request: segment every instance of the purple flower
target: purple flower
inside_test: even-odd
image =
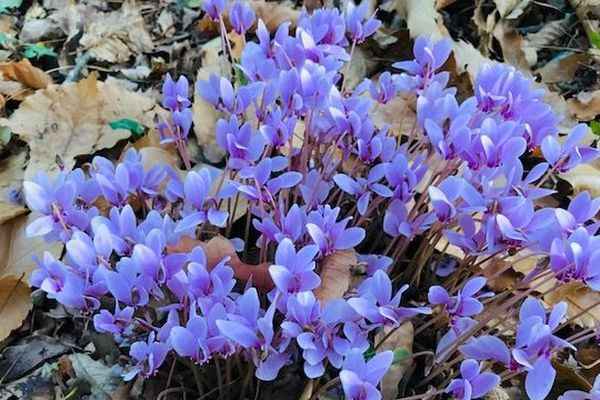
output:
[[[556,137],[550,135],[545,137],[541,144],[541,149],[544,156],[550,165],[556,170],[563,173],[567,172],[581,164],[587,164],[600,156],[600,151],[590,147],[579,147],[578,144],[588,133],[588,126],[585,124],[579,124],[571,130],[562,146]]]
[[[549,253],[550,257],[549,265],[558,279],[564,282],[568,282],[572,280],[579,280],[595,290],[600,290],[600,237],[590,235],[584,227],[578,227],[565,241],[561,238],[557,238],[552,242]]]
[[[298,172],[292,171],[284,172],[273,178],[270,176],[275,172],[280,172],[286,165],[286,160],[280,157],[274,158],[263,158],[256,166],[244,168],[240,173],[241,178],[249,179],[252,184],[245,185],[235,183],[237,190],[246,196],[249,200],[264,203],[274,203],[274,196],[282,189],[290,188],[299,184],[302,179],[302,175]]]
[[[488,372],[481,372],[481,366],[477,361],[468,359],[462,362],[460,368],[462,379],[453,379],[446,389],[446,393],[452,393],[456,399],[463,400],[468,400],[480,398],[484,396],[496,386],[500,383],[500,377],[494,373]]]
[[[271,241],[279,243],[286,238],[291,240],[294,243],[298,243],[303,237],[306,232],[306,216],[305,211],[296,204],[291,206],[287,214],[283,214],[283,204],[281,204],[275,212],[279,212],[279,217],[275,218],[268,216],[264,216],[262,220],[254,219],[253,224],[257,231],[261,232],[261,236],[257,242],[258,247],[263,247]]]
[[[482,312],[484,308],[479,299],[493,296],[493,292],[488,292],[473,296],[482,289],[486,283],[486,279],[482,277],[475,277],[467,281],[456,296],[450,296],[446,290],[440,286],[433,286],[429,288],[428,298],[429,302],[434,305],[442,305],[452,318],[470,317],[478,314]]]
[[[377,389],[378,385],[390,367],[394,357],[392,351],[385,351],[377,354],[366,363],[361,351],[357,349],[353,349],[345,358],[340,376],[340,380],[346,397],[350,400],[377,400],[381,399],[381,395]]]
[[[447,83],[449,76],[447,72],[436,74],[436,71],[445,63],[449,56],[452,48],[452,41],[448,39],[443,39],[435,43],[431,40],[426,39],[425,37],[419,36],[415,41],[413,49],[414,56],[414,60],[394,63],[392,67],[405,71],[411,75],[403,74],[397,78],[397,83],[402,91],[412,91],[416,93],[422,93],[422,91],[434,82],[444,85]]]
[[[99,314],[95,315],[93,319],[94,323],[94,328],[99,332],[109,332],[115,334],[120,334],[124,332],[131,323],[134,312],[133,307],[126,307],[121,310],[117,301],[115,304],[115,310],[114,314],[109,312],[108,310],[100,310]]]
[[[202,0],[202,6],[205,11],[213,21],[218,21],[221,17],[226,5],[226,0]]]
[[[577,390],[570,390],[564,393],[558,397],[558,400],[600,400],[600,375],[595,378],[595,380],[592,389],[588,392]]]
[[[250,288],[237,300],[239,314],[229,314],[229,320],[217,320],[216,324],[222,334],[244,350],[257,368],[255,374],[257,378],[267,381],[273,380],[277,377],[279,370],[288,362],[288,356],[273,345],[274,334],[273,319],[275,308],[275,303],[272,304],[263,316],[259,318],[260,307],[257,293],[255,288]]]
[[[184,76],[180,76],[176,82],[172,78],[168,72],[162,87],[163,106],[173,112],[182,110],[191,106],[191,104],[188,98],[189,94],[189,82]]]
[[[133,368],[123,376],[126,381],[129,381],[139,374],[147,378],[153,376],[157,373],[158,369],[164,361],[169,350],[168,344],[163,343],[155,340],[155,333],[151,331],[146,342],[142,341],[136,342],[132,344],[129,354],[136,363]]]
[[[556,371],[550,362],[554,353],[560,349],[565,347],[574,349],[574,347],[564,340],[552,334],[566,315],[567,306],[565,302],[557,303],[548,316],[544,307],[540,301],[534,298],[527,298],[522,305],[519,314],[520,323],[516,335],[516,342],[512,354],[515,364],[526,371],[525,388],[528,396],[534,400],[546,398],[552,387],[556,375]]]
[[[244,1],[236,0],[231,6],[229,14],[229,18],[230,22],[236,33],[240,35],[244,35],[247,30],[252,26],[255,20],[255,14],[254,10],[251,5]]]
[[[356,227],[350,228],[346,227],[351,218],[349,217],[337,222],[340,211],[338,207],[332,209],[329,205],[319,206],[317,210],[310,213],[308,216],[307,230],[314,243],[318,245],[322,257],[326,256],[337,250],[343,250],[352,248],[358,245],[364,239],[365,235],[364,229]]]
[[[263,136],[259,133],[253,131],[250,123],[246,122],[239,126],[237,117],[232,115],[229,121],[219,120],[216,129],[216,133],[217,143],[228,152],[230,157],[228,163],[231,168],[238,169],[244,168],[259,158],[264,150],[265,142]]]
[[[365,19],[369,4],[368,2],[361,2],[357,8],[353,1],[348,1],[345,18],[348,31],[352,40],[357,43],[361,43],[368,37],[374,33],[381,24],[381,22],[373,17],[375,16],[370,17],[363,21]]]
[[[352,298],[348,300],[348,304],[359,314],[364,317],[373,324],[380,325],[386,325],[397,327],[403,322],[421,313],[427,314],[431,313],[431,309],[425,307],[411,308],[401,307],[400,304],[402,293],[408,289],[408,285],[405,285],[399,289],[394,297],[392,297],[392,285],[389,277],[383,270],[379,270],[374,273],[372,277],[366,279],[360,286],[358,291],[359,297]]]
[[[393,194],[391,190],[386,186],[378,182],[384,177],[384,164],[379,164],[370,169],[367,179],[363,178],[358,178],[354,179],[347,175],[342,173],[334,175],[333,179],[337,185],[339,187],[345,192],[354,196],[357,198],[357,209],[360,215],[364,215],[367,211],[371,195],[374,193],[382,197],[391,197]]]
[[[275,255],[275,263],[269,267],[269,272],[278,290],[284,294],[301,292],[312,290],[318,287],[321,281],[319,277],[314,271],[316,266],[314,260],[315,257],[319,251],[318,247],[314,245],[309,245],[302,248],[297,252],[292,241],[286,238],[281,241],[277,247]]]
[[[191,303],[190,308],[191,312],[187,323],[185,327],[175,326],[170,330],[170,344],[177,354],[183,357],[187,357],[196,363],[202,364],[208,361],[210,353],[207,347],[206,340],[208,331],[208,327],[205,319],[197,314],[196,309],[196,303]]]

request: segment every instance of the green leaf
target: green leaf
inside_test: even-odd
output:
[[[22,3],[22,0],[0,0],[0,14],[4,14],[4,13],[8,12],[9,9],[12,9],[20,7]]]
[[[12,136],[12,132],[10,128],[5,126],[1,126],[0,129],[0,148],[3,148],[10,140]]]
[[[25,44],[24,56],[28,58],[35,58],[43,56],[57,57],[57,53],[50,49],[42,45],[34,44]]]
[[[0,43],[2,43],[13,44],[19,42],[14,38],[9,36],[3,33],[0,33]]]
[[[589,124],[589,126],[594,134],[598,136],[600,136],[600,122],[598,121],[591,121]]]
[[[600,33],[591,31],[589,32],[588,33],[588,37],[591,44],[598,49],[600,49]]]
[[[393,364],[395,364],[407,358],[410,354],[410,352],[405,348],[396,348],[393,353],[394,355],[393,360]]]
[[[132,133],[134,140],[136,140],[143,136],[147,129],[142,125],[138,122],[130,119],[121,119],[114,121],[109,122],[109,126],[113,129],[124,129],[128,130]]]

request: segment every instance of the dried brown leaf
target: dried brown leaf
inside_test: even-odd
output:
[[[566,181],[570,183],[573,189],[573,194],[575,195],[587,190],[593,198],[600,197],[600,172],[598,168],[593,165],[585,164],[577,167],[571,170],[562,176]]]
[[[321,285],[313,291],[315,295],[323,304],[335,299],[342,298],[349,288],[352,277],[352,267],[357,264],[357,255],[355,249],[348,249],[335,252],[327,257],[321,262],[320,270]]]
[[[394,136],[402,135],[408,135],[416,125],[416,113],[414,107],[414,105],[402,96],[396,96],[395,98],[385,104],[379,106],[373,116],[373,122],[377,128],[381,128],[386,125],[389,126],[390,133]]]
[[[0,121],[0,124],[7,126],[30,145],[30,159],[24,175],[29,179],[36,171],[43,170],[55,175],[60,169],[55,161],[59,157],[68,171],[75,165],[75,156],[91,154],[100,149],[113,147],[118,141],[130,137],[130,132],[124,129],[114,130],[107,123],[123,118],[129,118],[148,126],[153,125],[153,118],[156,112],[154,102],[151,98],[102,82],[97,82],[95,74],[77,83],[58,85],[51,85],[45,89],[39,90],[33,95],[27,98],[8,120]]]
[[[5,200],[11,190],[20,190],[22,185],[27,152],[23,150],[21,153],[8,157],[0,161],[0,225],[26,212],[26,210],[23,206]]]
[[[2,259],[0,262],[0,277],[11,275],[17,277],[23,277],[23,282],[28,285],[31,272],[35,269],[35,265],[31,258],[33,254],[42,255],[44,251],[48,251],[56,257],[60,256],[63,247],[61,243],[48,243],[42,237],[30,238],[25,235],[25,227],[39,216],[30,213],[29,215],[22,215],[0,225],[0,254],[2,254]]]
[[[405,350],[408,356],[412,355],[413,348],[414,330],[412,322],[408,321],[403,324],[396,329],[389,327],[385,327],[375,335],[375,344],[380,352],[388,350],[392,351],[399,350]],[[381,383],[382,400],[392,400],[398,398],[398,385],[406,373],[410,368],[412,363],[412,359],[408,359],[404,361],[402,360],[393,364],[385,375]],[[385,340],[384,342],[380,344],[381,340]]]
[[[53,82],[51,77],[44,71],[32,65],[28,59],[22,59],[22,61],[5,63],[0,64],[0,70],[5,80],[17,81],[32,89],[43,89]]]
[[[144,20],[134,2],[126,1],[119,10],[109,13],[97,14],[93,21],[85,25],[84,33],[78,43],[90,51],[91,56],[95,59],[113,63],[126,62],[131,56],[150,51],[153,47],[152,39],[146,29]]]
[[[562,301],[566,301],[568,305],[567,316],[572,323],[588,328],[596,327],[600,318],[600,293],[591,289],[585,285],[579,282],[570,282],[565,284],[560,285],[548,293],[544,298],[545,301],[552,305]]]
[[[574,98],[570,98],[567,102],[572,113],[581,121],[589,121],[595,119],[600,113],[600,89],[590,93],[586,93],[585,95],[581,94]]]
[[[541,77],[543,82],[547,84],[552,84],[562,82],[567,82],[573,80],[576,72],[582,64],[588,63],[590,59],[587,54],[578,53],[574,53],[557,60],[552,60],[544,65],[543,67],[537,70],[537,72]]]
[[[20,278],[11,275],[0,278],[0,317],[2,321],[0,325],[0,341],[9,336],[13,330],[19,328],[31,309],[32,305],[29,286]]]
[[[229,240],[222,236],[217,236],[207,241],[201,241],[190,237],[184,236],[177,245],[168,248],[168,252],[189,252],[197,246],[201,246],[205,253],[207,261],[207,267],[210,271],[213,268],[226,257],[230,258],[227,263],[233,269],[235,278],[241,281],[246,282],[251,279],[254,286],[259,289],[267,291],[272,289],[274,285],[269,273],[269,263],[264,263],[257,265],[246,264],[240,260],[233,246]]]

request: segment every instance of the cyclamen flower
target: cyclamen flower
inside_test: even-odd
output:
[[[588,126],[585,124],[577,124],[569,133],[566,140],[562,146],[555,136],[546,136],[541,143],[541,149],[545,158],[554,169],[560,172],[564,173],[569,171],[581,164],[587,164],[600,156],[600,151],[590,147],[579,147],[578,144],[588,133]]]
[[[209,360],[210,352],[206,346],[206,341],[208,330],[207,324],[205,319],[197,314],[196,303],[191,303],[190,308],[191,312],[187,323],[185,327],[177,326],[173,327],[170,332],[170,344],[178,355],[189,358],[196,363],[202,364]]]
[[[321,256],[326,256],[337,250],[343,250],[355,247],[365,238],[365,230],[357,227],[347,228],[346,227],[351,218],[349,217],[337,222],[340,211],[337,207],[332,209],[328,204],[324,206],[319,206],[318,210],[311,212],[308,216],[308,222],[306,226],[310,237],[319,248]]]
[[[383,270],[379,270],[374,273],[372,277],[366,279],[360,286],[358,291],[359,297],[352,298],[348,300],[348,304],[359,314],[364,317],[373,324],[397,327],[403,322],[412,317],[419,314],[430,314],[432,310],[426,307],[411,308],[401,307],[400,304],[402,293],[408,289],[408,284],[401,287],[392,299],[392,285],[389,277]]]
[[[136,342],[131,345],[129,355],[135,360],[136,364],[128,373],[124,374],[123,378],[127,381],[129,381],[139,374],[147,378],[153,376],[157,373],[159,368],[164,361],[169,350],[168,344],[163,343],[155,340],[155,333],[151,331],[146,342],[142,341]]]
[[[273,345],[274,334],[273,319],[275,308],[275,303],[266,311],[265,315],[259,318],[260,306],[257,293],[255,288],[250,288],[238,299],[238,308],[239,314],[229,314],[229,320],[217,320],[216,324],[221,333],[243,349],[257,368],[255,374],[257,378],[267,381],[275,379],[279,371],[288,362],[288,356]]]
[[[263,158],[256,166],[243,169],[240,173],[240,178],[250,179],[252,184],[245,185],[243,184],[233,183],[236,187],[238,191],[245,195],[249,200],[264,203],[272,203],[276,194],[282,189],[290,188],[298,184],[302,180],[302,176],[299,172],[293,171],[284,172],[276,177],[271,178],[272,172],[279,172],[285,167],[286,161],[281,157],[276,158]]]
[[[500,383],[500,377],[494,373],[488,372],[481,372],[481,368],[478,362],[474,360],[464,360],[461,364],[460,368],[461,374],[461,379],[453,379],[445,390],[446,393],[452,393],[456,399],[465,400],[477,399],[484,396],[496,386]]]
[[[516,335],[515,348],[511,351],[515,363],[526,371],[525,388],[528,395],[532,400],[545,399],[552,387],[556,375],[556,371],[550,362],[554,353],[562,348],[575,348],[570,343],[552,334],[566,315],[568,305],[564,302],[556,304],[548,316],[540,300],[533,298],[527,298],[521,307],[519,315],[520,323]]]
[[[168,72],[162,87],[163,106],[173,112],[181,110],[190,107],[191,104],[188,97],[189,95],[189,82],[184,76],[180,76],[176,82],[172,78]]]
[[[561,238],[557,238],[553,241],[549,252],[550,258],[549,266],[554,272],[557,278],[564,282],[568,282],[572,280],[579,280],[595,290],[600,290],[600,237],[590,235],[584,227],[579,227],[571,234],[566,241]]]
[[[363,178],[358,178],[354,179],[345,174],[336,174],[333,179],[340,188],[347,193],[351,194],[357,198],[357,209],[360,215],[364,215],[366,212],[369,204],[370,198],[373,193],[385,198],[390,197],[393,195],[392,191],[386,186],[378,182],[384,177],[384,166],[382,163],[371,168],[367,179]]]
[[[377,354],[366,363],[362,353],[359,349],[354,349],[345,357],[342,369],[340,373],[340,379],[346,398],[350,400],[377,400],[381,399],[381,395],[377,387],[390,367],[394,357],[392,351],[385,351]]]
[[[213,21],[218,21],[221,17],[226,5],[226,0],[202,0],[202,6],[205,11]]]
[[[480,300],[484,298],[493,296],[493,292],[488,292],[473,296],[482,289],[486,283],[486,279],[482,277],[476,277],[467,281],[456,296],[450,296],[446,290],[440,286],[433,286],[429,288],[428,298],[429,302],[434,305],[442,305],[452,318],[469,317],[476,315],[482,312],[484,307]]]
[[[359,6],[357,7],[352,0],[347,2],[346,17],[346,21],[347,29],[352,40],[357,43],[361,43],[368,37],[374,33],[381,24],[381,22],[373,17],[369,17],[363,22],[366,16],[369,4],[368,2],[361,2]]]
[[[38,236],[54,237],[58,236],[64,240],[70,237],[73,228],[83,230],[88,227],[90,215],[75,205],[78,189],[75,181],[70,180],[66,173],[61,173],[54,183],[44,172],[38,172],[32,181],[25,181],[23,184],[26,203],[30,209],[43,215],[34,221],[26,228],[26,232],[29,237]]]
[[[255,14],[254,10],[251,5],[244,1],[235,0],[230,8],[229,17],[230,22],[237,34],[244,35],[247,30],[252,26],[255,20]]]
[[[122,334],[130,324],[135,310],[131,307],[126,307],[121,310],[117,301],[115,304],[115,310],[114,315],[107,310],[100,310],[99,314],[95,315],[93,319],[94,323],[94,328],[99,332],[109,332],[115,334]]]
[[[284,294],[301,292],[312,290],[318,287],[321,281],[318,275],[314,271],[316,266],[314,260],[319,250],[317,246],[313,245],[305,246],[296,252],[293,242],[286,238],[281,241],[277,248],[275,256],[275,264],[269,267],[269,272],[278,290]]]
[[[592,389],[588,392],[577,390],[570,390],[564,393],[558,397],[558,400],[600,400],[600,374],[595,379]]]

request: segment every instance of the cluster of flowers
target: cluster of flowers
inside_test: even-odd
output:
[[[205,168],[192,170],[184,145],[191,126],[189,84],[182,76],[175,82],[168,76],[163,89],[163,104],[173,115],[157,127],[164,142],[175,142],[186,167],[186,174],[162,164],[145,171],[140,155],[132,148],[118,164],[96,156],[87,169],[64,172],[53,180],[42,173],[23,185],[28,206],[42,216],[28,227],[28,234],[66,243],[64,261],[45,254],[32,278],[33,284],[64,305],[93,314],[95,330],[112,333],[124,345],[129,345],[133,366],[127,377],[154,375],[170,352],[200,365],[239,354],[255,365],[258,379],[273,380],[284,366],[301,357],[308,378],[322,377],[328,364],[340,370],[339,378],[348,399],[379,399],[378,385],[394,359],[392,351],[380,352],[366,362],[364,353],[373,347],[373,335],[384,327],[395,328],[417,315],[433,313],[425,304],[400,305],[407,284],[394,291],[393,284],[411,242],[429,243],[442,235],[465,253],[465,265],[479,258],[525,251],[548,257],[550,274],[561,282],[578,281],[600,290],[600,242],[592,218],[600,208],[600,201],[582,192],[564,209],[539,207],[535,201],[553,192],[541,186],[552,173],[562,173],[599,156],[598,150],[578,146],[588,127],[577,125],[562,144],[558,138],[558,119],[529,80],[513,68],[502,64],[483,66],[474,85],[475,96],[459,103],[447,73],[439,71],[451,53],[450,41],[415,40],[414,60],[393,64],[402,73],[383,72],[377,81],[367,80],[348,90],[343,65],[351,62],[353,50],[379,27],[379,21],[367,15],[367,1],[357,7],[350,1],[345,12],[322,8],[301,16],[293,35],[285,23],[271,36],[260,19],[256,24],[257,42],[247,42],[233,75],[243,74],[243,81],[216,75],[196,84],[197,93],[223,115],[216,127],[217,143],[227,151],[227,165],[221,176]],[[542,399],[550,392],[555,372],[550,361],[557,351],[573,346],[553,334],[566,315],[566,305],[560,302],[549,314],[539,301],[524,294],[501,304],[507,313],[521,303],[516,341],[510,348],[497,334],[476,335],[485,324],[483,299],[494,299],[494,293],[482,292],[487,280],[477,277],[467,280],[455,295],[440,286],[429,287],[429,303],[449,316],[450,328],[437,345],[436,360],[440,363],[455,354],[465,358],[460,367],[461,378],[453,379],[445,390],[463,399],[479,398],[501,382],[498,374],[483,371],[482,361],[497,361],[513,372],[527,372],[526,389],[532,399]],[[233,262],[228,257],[214,260],[200,242],[190,251],[177,250],[183,237],[205,237],[231,227],[240,196],[248,200],[248,224],[259,236],[255,244],[235,237],[238,250],[257,247],[256,263],[267,263],[273,285],[263,299],[251,279],[238,291]],[[364,269],[363,279],[342,298],[329,299],[315,294],[321,283],[320,269],[337,254],[360,246],[369,232],[389,234],[388,247],[357,256]],[[375,127],[374,113],[401,94],[416,98],[416,122],[411,132],[391,132],[388,127]],[[229,9],[230,24],[242,36],[256,21],[251,5],[236,0]],[[525,174],[521,156],[539,147],[546,159]],[[224,1],[203,0],[208,15],[223,26]],[[541,267],[526,278],[530,283],[549,274]],[[441,278],[465,271],[451,269],[436,271]]]

